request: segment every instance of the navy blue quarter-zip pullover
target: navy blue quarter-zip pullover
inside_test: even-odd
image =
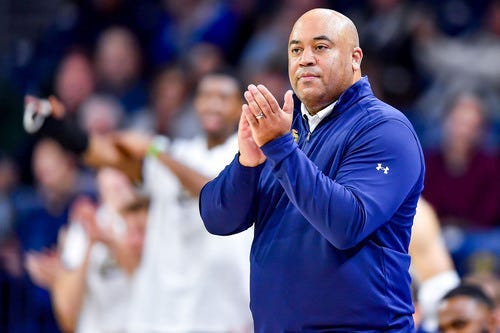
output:
[[[377,99],[373,94],[367,78],[363,77],[340,96],[332,112],[311,133],[300,111],[300,103],[296,99],[291,133],[268,142],[261,148],[267,157],[266,162],[254,168],[240,166],[237,156],[218,176],[204,187],[200,196],[200,211],[206,227],[211,233],[222,235],[236,233],[255,224],[255,233],[251,254],[251,307],[256,333],[303,332],[413,332],[408,246],[416,204],[423,187],[424,161],[419,141],[410,123],[401,112]]]

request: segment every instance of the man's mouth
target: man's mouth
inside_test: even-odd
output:
[[[221,118],[219,115],[213,114],[207,114],[202,117],[204,123],[211,125],[217,124],[217,125],[221,122]]]
[[[319,75],[315,73],[311,73],[307,72],[306,73],[302,73],[299,75],[299,79],[307,79],[305,80],[309,79],[318,78],[319,76]]]

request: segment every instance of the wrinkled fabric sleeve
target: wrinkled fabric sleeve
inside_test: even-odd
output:
[[[262,148],[272,167],[272,172],[280,183],[291,201],[308,221],[333,245],[341,250],[354,247],[383,224],[389,221],[414,188],[418,186],[423,174],[423,158],[418,140],[406,124],[398,120],[391,120],[382,123],[372,128],[348,145],[336,175],[325,175],[295,144],[291,135],[287,134],[266,144]],[[376,170],[379,163],[384,167],[389,167],[387,174],[382,170]]]
[[[264,164],[254,167],[246,167],[241,165],[238,160],[239,156],[238,153],[231,163],[214,179],[209,182],[202,188],[199,199],[199,204],[200,214],[206,228],[210,233],[218,235],[228,235],[240,232],[249,228],[254,222],[255,217],[254,202],[257,195],[258,187],[258,181]]]
[[[49,116],[45,121],[38,133],[38,137],[49,137],[56,141],[64,148],[78,155],[82,154],[88,149],[89,143],[89,136],[76,122],[69,119],[70,118],[58,119]]]

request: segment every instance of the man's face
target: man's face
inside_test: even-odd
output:
[[[56,86],[57,94],[64,104],[72,111],[81,103],[91,95],[94,89],[95,82],[94,81],[93,71],[90,63],[83,55],[75,53],[68,55],[60,65],[56,78]]]
[[[337,99],[341,93],[349,87],[353,82],[352,52],[354,48],[353,43],[348,42],[342,28],[335,24],[335,20],[320,16],[307,16],[300,19],[295,25],[290,35],[288,48],[289,70],[289,78],[294,91],[310,112],[317,112]]]
[[[494,332],[494,330],[488,326],[491,321],[490,314],[486,307],[479,304],[474,300],[465,296],[456,296],[444,301],[439,310],[439,333],[485,333]]]
[[[50,139],[45,139],[37,144],[33,153],[33,170],[35,178],[38,184],[43,187],[53,191],[57,191],[61,189],[67,181],[72,169],[72,165],[69,156],[58,143]]]
[[[208,135],[226,135],[234,132],[240,115],[242,102],[238,84],[235,80],[229,77],[221,75],[211,75],[202,79],[199,85],[195,99],[195,105],[197,113],[203,128]]]
[[[446,139],[448,143],[455,146],[460,145],[465,145],[468,147],[476,145],[482,136],[484,119],[481,102],[476,98],[472,96],[462,96],[459,99],[450,111],[445,120],[444,129]]]

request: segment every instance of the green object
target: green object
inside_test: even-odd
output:
[[[147,155],[150,156],[155,157],[153,158],[158,158],[158,157],[162,151],[161,150],[155,143],[155,141],[153,141],[149,146],[147,151]]]

